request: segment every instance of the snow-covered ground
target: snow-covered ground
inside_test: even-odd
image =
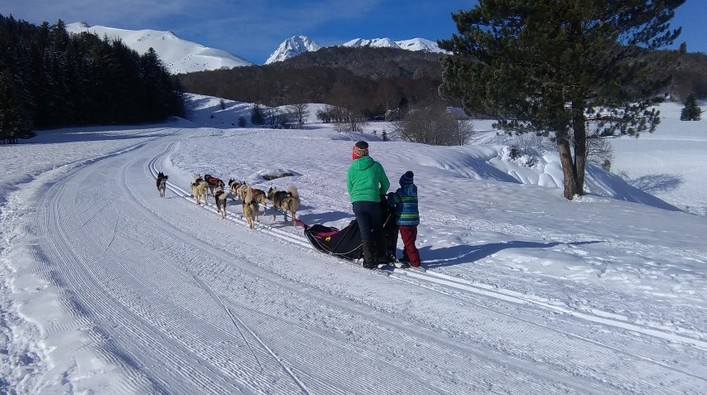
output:
[[[326,125],[311,125],[305,130],[236,129],[229,126],[248,113],[248,106],[205,97],[196,97],[192,121],[177,120],[145,127],[67,129],[45,132],[16,146],[1,146],[0,218],[0,393],[20,394],[153,393],[190,394],[400,394],[705,393],[707,389],[707,224],[705,220],[707,184],[701,176],[707,164],[706,121],[679,122],[679,105],[664,105],[665,120],[654,135],[615,140],[614,168],[647,193],[626,184],[619,176],[590,168],[586,196],[570,201],[563,199],[557,157],[546,153],[530,169],[505,158],[501,140],[490,133],[475,136],[483,145],[440,147],[377,139],[386,124],[368,124],[364,134],[338,134]],[[297,186],[303,203],[297,215],[304,223],[343,227],[353,218],[344,182],[354,140],[368,139],[372,156],[384,165],[394,189],[402,172],[413,169],[420,194],[421,219],[418,244],[426,271],[369,271],[313,250],[300,229],[267,211],[254,231],[246,228],[239,203],[230,199],[225,221],[215,213],[212,197],[206,207],[196,206],[187,191],[194,173],[245,180],[257,188]],[[167,196],[159,199],[153,179],[158,169],[170,175]],[[294,175],[266,182],[264,175],[286,172]],[[476,130],[488,130],[490,122],[477,121]]]

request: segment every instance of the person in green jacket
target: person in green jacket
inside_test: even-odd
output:
[[[370,269],[376,267],[379,262],[385,262],[385,241],[381,208],[381,199],[385,197],[390,184],[382,165],[369,156],[368,143],[364,141],[358,141],[353,148],[352,157],[353,161],[347,172],[347,188],[361,235],[364,259],[363,266]]]

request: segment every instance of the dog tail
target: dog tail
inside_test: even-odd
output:
[[[297,198],[299,197],[297,188],[293,185],[289,185],[291,186],[288,186],[288,191],[291,197]]]

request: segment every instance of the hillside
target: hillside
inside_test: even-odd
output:
[[[441,69],[437,54],[389,48],[368,48],[327,47],[314,52],[308,52],[296,57],[268,65],[243,67],[228,70],[210,71],[180,75],[179,80],[186,91],[194,93],[274,106],[286,104],[315,102],[332,104],[353,109],[372,118],[384,114],[387,109],[397,108],[404,103],[411,106],[421,105],[438,101],[437,89],[441,83]]]

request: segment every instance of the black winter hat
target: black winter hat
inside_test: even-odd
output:
[[[362,149],[368,149],[369,146],[367,142],[365,141],[359,141],[355,143],[355,145],[356,147]]]
[[[413,184],[414,180],[414,173],[411,171],[407,171],[406,173],[401,176],[400,181],[399,181],[401,185],[404,185]]]

